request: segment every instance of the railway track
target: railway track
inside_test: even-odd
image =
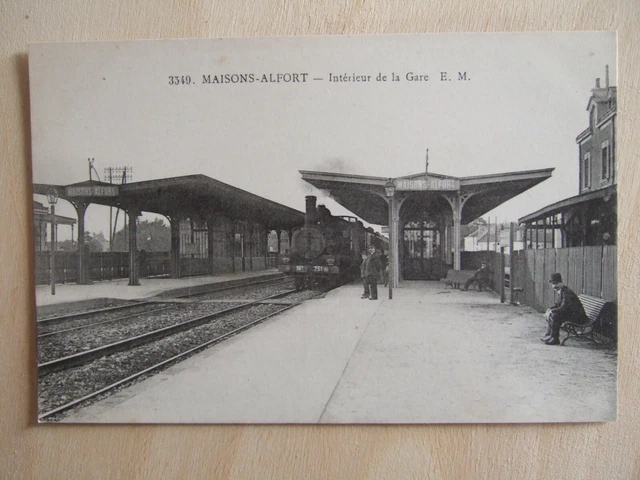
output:
[[[284,285],[291,283],[289,279],[277,278],[252,282],[247,284],[226,286],[209,290],[205,292],[178,295],[171,297],[165,296],[158,300],[138,302],[130,304],[91,310],[46,318],[37,322],[38,339],[67,332],[123,320],[154,312],[158,312],[170,308],[175,304],[175,300],[184,300],[201,298],[205,296],[213,296],[236,290],[240,291],[254,288],[261,285],[280,284]],[[125,312],[124,316],[120,315]]]
[[[267,297],[230,307],[217,310],[211,313],[199,316],[161,328],[150,331],[115,342],[103,345],[60,358],[43,362],[38,365],[38,372],[39,376],[45,375],[63,369],[83,364],[103,356],[130,349],[134,347],[199,325],[224,315],[244,309],[256,304],[282,297],[295,292],[295,289],[271,295]]]
[[[298,304],[305,299],[318,295],[308,291],[305,298],[281,303],[276,300],[292,295],[300,297],[300,292],[290,290],[221,310],[211,314],[197,317],[178,324],[74,355],[38,365],[41,399],[39,420],[47,420],[99,396],[105,395],[117,388],[154,372],[247,329]],[[54,392],[66,392],[61,397]]]
[[[162,306],[164,304],[153,304],[150,302],[146,302],[136,306],[145,308],[138,312],[128,314],[124,316],[115,315],[111,317],[110,313],[118,313],[121,311],[102,310],[96,311],[95,317],[84,316],[79,319],[72,316],[64,321],[59,321],[55,326],[64,325],[59,328],[51,328],[53,325],[39,325],[37,338],[39,342],[44,338],[90,328],[94,328],[97,326],[139,317],[141,315],[161,312],[172,308],[174,305]],[[77,323],[80,319],[80,324]]]
[[[181,298],[172,302],[167,301],[162,304],[149,304],[134,314],[119,316],[111,312],[99,314],[94,318],[88,317],[78,326],[74,320],[72,325],[66,323],[62,329],[59,324],[56,330],[43,333],[38,336],[38,360],[42,366],[55,360],[69,357],[82,359],[91,352],[98,356],[101,347],[108,353],[119,343],[130,338],[141,337],[152,331],[166,330],[171,334],[171,327],[195,317],[204,317],[235,307],[242,308],[238,303],[249,305],[256,300],[286,292],[291,290],[291,282],[277,282],[266,285],[257,285],[235,289],[231,291],[212,293],[207,294],[207,299],[198,294],[198,300]],[[48,367],[41,370],[48,373]]]
[[[66,324],[72,322],[77,322],[93,318],[96,316],[101,315],[119,314],[119,313],[137,309],[144,308],[152,302],[135,302],[129,304],[77,312],[44,318],[37,321],[38,330],[48,328],[62,324]]]

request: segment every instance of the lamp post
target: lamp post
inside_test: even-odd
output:
[[[393,201],[395,190],[395,184],[393,179],[389,178],[385,185],[385,192],[388,199],[388,208],[389,214],[388,218],[389,238],[389,251],[388,262],[389,274],[388,278],[389,298],[391,300],[393,296],[393,288],[394,270],[393,266],[395,247],[395,236],[393,232]]]
[[[55,295],[55,282],[56,278],[55,273],[55,260],[56,240],[55,217],[55,204],[57,203],[58,197],[57,192],[51,192],[47,193],[47,197],[48,201],[51,206],[51,240],[50,263],[50,270],[51,292],[52,295]]]

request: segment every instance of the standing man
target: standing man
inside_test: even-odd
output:
[[[545,315],[549,324],[546,336],[541,339],[548,345],[560,345],[559,336],[560,327],[564,321],[568,321],[579,324],[583,324],[588,318],[578,297],[570,288],[563,284],[562,278],[560,273],[553,273],[549,281],[555,292],[559,294],[559,300],[554,306],[548,309]]]
[[[370,295],[370,291],[368,281],[365,273],[367,265],[367,261],[369,257],[367,251],[362,251],[362,261],[360,267],[360,274],[364,290],[363,295],[362,293],[361,299],[368,299]]]
[[[377,282],[382,268],[382,264],[379,253],[378,253],[372,244],[369,248],[369,255],[365,261],[363,271],[364,269],[365,281],[365,292],[368,286],[369,298],[371,300],[377,300],[378,296],[377,287]]]
[[[389,258],[387,252],[386,252],[381,256],[383,272],[382,279],[385,287],[388,286],[389,276]]]

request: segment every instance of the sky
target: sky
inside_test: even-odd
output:
[[[610,85],[616,85],[616,35],[612,32],[302,37],[47,44],[31,45],[29,55],[33,182],[67,185],[89,179],[87,158],[92,158],[101,180],[107,167],[132,166],[134,182],[200,173],[302,211],[305,195],[314,194],[336,215],[350,213],[301,179],[299,169],[393,177],[423,172],[428,148],[430,172],[460,177],[554,167],[553,177],[488,213],[500,221],[513,221],[544,206],[578,193],[578,149],[575,138],[588,126],[587,104],[597,77],[605,84],[605,65],[609,66]],[[109,233],[109,208],[90,206],[86,218],[86,231]],[[59,200],[55,213],[75,218],[75,210],[67,201]],[[71,235],[60,227],[59,236],[62,241]],[[232,83],[242,75],[254,81]],[[34,195],[34,199],[47,205],[46,198]]]

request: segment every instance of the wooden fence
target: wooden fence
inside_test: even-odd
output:
[[[109,280],[120,278],[127,278],[129,274],[129,252],[91,252],[89,256],[89,278],[93,281]],[[147,252],[143,258],[138,258],[140,265],[140,277],[167,276],[170,272],[170,257],[169,252]],[[72,283],[77,282],[77,252],[56,252],[55,262],[56,283]],[[36,284],[46,284],[50,282],[50,252],[36,252],[35,261],[35,278]]]
[[[555,294],[548,281],[552,273],[560,273],[565,284],[578,294],[585,294],[601,298],[612,302],[617,302],[617,246],[591,246],[556,249],[529,249],[514,252],[512,262],[509,255],[505,255],[503,266],[500,253],[488,251],[462,252],[461,265],[463,270],[476,270],[482,261],[487,261],[493,273],[490,286],[496,293],[501,294],[503,267],[505,272],[504,284],[507,301],[509,284],[522,289],[518,297],[521,304],[530,306],[541,312],[556,302]]]
[[[88,258],[89,278],[93,281],[109,280],[129,277],[129,252],[91,252]],[[214,266],[209,258],[193,258],[182,256],[180,260],[180,275],[184,277],[211,274],[212,267],[216,273],[228,273],[233,271],[233,258],[214,257]],[[139,252],[138,256],[139,268],[140,278],[169,276],[171,272],[170,252]],[[77,252],[67,252],[57,251],[56,256],[56,283],[77,283]],[[235,258],[235,272],[269,269],[277,267],[277,255],[270,255],[266,257],[255,257]],[[36,252],[35,259],[35,278],[36,284],[48,284],[50,280],[50,253],[46,252]]]
[[[501,254],[493,251],[465,251],[461,253],[461,270],[475,270],[479,269],[483,261],[486,261],[492,273],[489,285],[490,288],[500,295],[501,291],[499,286],[503,283],[503,277],[502,273],[504,269],[502,263]],[[506,267],[508,265],[508,256],[505,256]]]
[[[539,249],[525,250],[513,252],[512,267],[510,273],[510,280],[516,288],[522,288],[519,299],[522,304],[528,305],[542,312],[551,305],[555,303],[554,293],[548,281],[552,273],[560,273],[565,284],[577,294],[585,294],[601,298],[607,301],[617,302],[617,246],[604,246],[577,247],[557,249]]]

